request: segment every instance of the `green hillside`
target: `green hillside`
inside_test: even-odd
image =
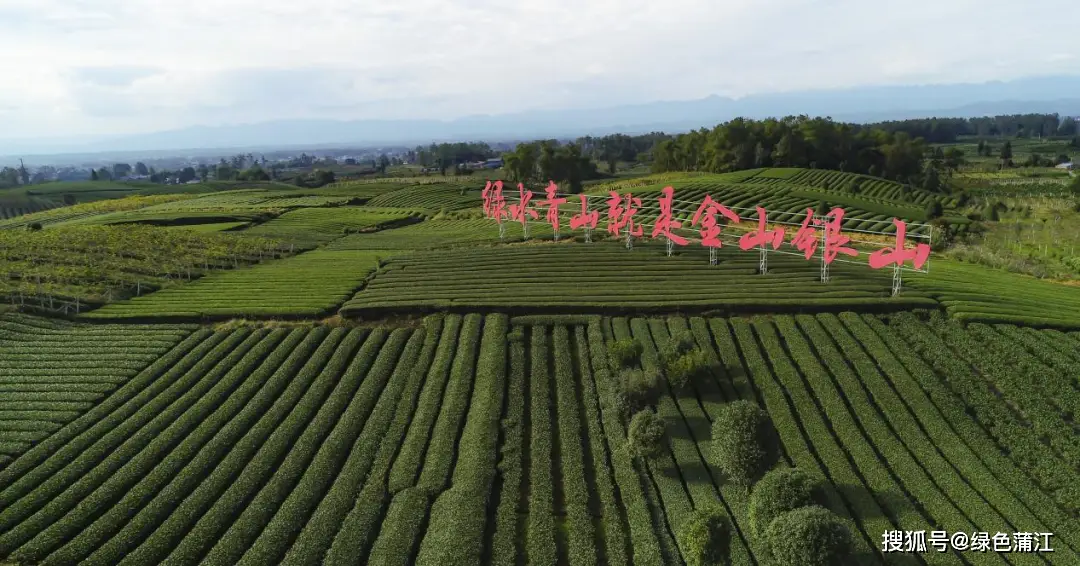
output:
[[[41,204],[41,210],[0,221],[0,563],[45,565],[268,564],[307,565],[690,566],[706,553],[715,565],[770,566],[781,553],[816,544],[807,532],[827,526],[834,564],[869,566],[1080,565],[1080,287],[1066,277],[1037,277],[1003,260],[997,269],[981,258],[1008,248],[1067,264],[1065,248],[1053,248],[1075,219],[1067,214],[1046,235],[1032,233],[1061,203],[1017,198],[999,207],[840,171],[773,168],[719,174],[667,173],[588,184],[602,214],[590,241],[565,224],[580,206],[571,195],[557,239],[542,208],[529,228],[483,217],[480,178],[349,181],[312,189],[270,184],[149,187],[83,183],[7,196]],[[738,225],[724,223],[714,265],[698,239],[668,249],[663,240],[608,233],[605,200],[611,190],[653,200],[672,185],[685,237],[698,237],[688,217],[705,196],[745,212]],[[807,258],[789,233],[776,250],[740,250],[737,236],[757,226],[753,206],[766,206],[771,222],[798,223],[823,205],[845,209],[844,231],[866,230],[823,278],[820,246]],[[1011,539],[1048,533],[1052,551],[888,550],[888,532],[935,531]],[[904,270],[898,294],[892,268],[870,269],[867,254],[894,244],[893,217],[920,224],[914,236],[933,235],[934,249],[922,271]],[[651,225],[658,212],[646,208],[634,221]],[[63,206],[63,195],[78,188],[77,204]]]

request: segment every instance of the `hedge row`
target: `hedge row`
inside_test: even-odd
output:
[[[891,349],[895,352],[902,352],[909,348],[918,353],[922,361],[932,366],[940,381],[951,384],[950,390],[961,398],[969,414],[973,414],[1006,452],[1009,458],[1034,477],[1044,490],[1052,494],[1073,484],[1075,479],[1059,456],[1046,449],[1037,432],[1020,420],[1004,401],[993,393],[982,378],[935,334],[912,315],[902,314],[890,318],[889,329],[905,341]],[[879,329],[878,334],[884,338],[891,334]]]
[[[328,437],[323,440],[315,458],[307,467],[306,473],[277,511],[274,517],[244,555],[240,563],[253,564],[280,563],[292,543],[334,483],[354,441],[360,434],[371,411],[370,395],[348,394],[349,404]],[[406,370],[414,374],[421,365],[426,372],[425,360],[429,364],[441,332],[441,321],[437,320],[425,325],[425,331],[415,333],[413,339],[423,336],[425,349],[421,352],[415,366],[410,368],[411,358],[399,363],[396,369]],[[400,401],[407,406],[404,411],[400,406],[395,413],[395,423],[407,419],[412,407],[412,401],[405,403],[409,396],[407,392]],[[420,379],[414,376],[409,383],[416,383]],[[386,438],[395,438],[393,434],[388,434]],[[346,372],[346,376],[359,375]],[[411,353],[406,345],[406,355]]]
[[[667,422],[671,439],[671,448],[681,477],[691,498],[692,508],[688,514],[677,516],[671,523],[677,534],[693,516],[693,510],[711,508],[720,504],[724,514],[730,523],[735,523],[729,512],[730,506],[718,491],[719,472],[709,461],[711,434],[708,419],[694,395],[696,385],[689,386],[686,392],[680,393],[672,390],[665,379],[662,386],[664,390],[658,404],[659,413]],[[657,370],[659,364],[657,344],[666,344],[671,337],[667,322],[663,319],[636,320],[631,323],[636,338],[644,345],[642,361],[647,370]],[[739,540],[732,540],[729,559],[733,565],[752,564],[751,551]],[[667,473],[663,470],[654,470],[654,476]],[[689,549],[680,548],[685,559]],[[696,427],[691,427],[690,422],[699,423]]]
[[[525,421],[527,417],[525,405],[526,395],[526,353],[522,327],[515,327],[516,334],[509,335],[509,369],[507,393],[507,413],[501,424],[501,434],[503,441],[500,451],[500,460],[498,469],[502,479],[502,489],[497,510],[491,553],[492,563],[499,566],[517,566],[519,551],[518,545],[519,519],[527,510],[522,503]]]
[[[255,539],[291,491],[330,429],[336,422],[359,384],[359,376],[342,375],[360,343],[359,333],[348,333],[343,338],[319,375],[333,384],[328,395],[310,420],[303,426],[292,425],[290,432],[299,435],[288,439],[282,434],[267,441],[270,449],[259,454],[206,514],[202,517],[189,534],[174,551],[174,557],[181,561],[199,559],[207,563],[235,563]],[[333,333],[344,333],[342,329],[334,329]]]
[[[415,333],[406,348],[380,400],[379,409],[390,413],[372,414],[371,419],[381,419],[381,439],[365,483],[365,490],[385,491],[387,478],[394,457],[405,435],[424,378],[433,360],[442,329],[442,321],[437,318],[430,318],[424,321],[424,331]],[[365,557],[374,543],[378,529],[371,530],[369,525],[377,525],[385,510],[385,505],[363,507],[356,505],[345,518],[324,560],[324,564],[339,564],[352,563]],[[425,509],[413,509],[414,513],[424,515]],[[407,545],[404,541],[399,541],[397,548]]]
[[[446,488],[451,474],[460,431],[464,422],[475,377],[475,366],[483,318],[481,314],[470,314],[465,317],[449,379],[438,418],[433,429],[426,457],[417,485],[432,494],[440,493]]]
[[[38,562],[83,530],[97,517],[101,509],[111,509],[122,497],[130,500],[132,495],[140,496],[135,501],[147,498],[159,490],[231,419],[250,401],[299,340],[300,335],[293,335],[284,347],[281,343],[289,332],[283,329],[277,329],[266,334],[254,333],[251,337],[260,340],[241,357],[234,355],[243,351],[242,346],[216,367],[210,378],[218,383],[176,421],[150,442],[141,452],[89,493],[82,491],[85,484],[94,485],[98,481],[93,471],[68,488],[64,494],[51,502],[49,507],[59,507],[59,502],[68,498],[79,504],[59,520],[59,515],[43,516],[41,512],[8,535],[26,527],[37,533],[32,540],[21,547],[12,556],[22,560]]]
[[[438,498],[432,508],[429,527],[416,560],[417,566],[438,565],[465,566],[485,562],[485,534],[489,529],[486,520],[493,510],[489,509],[492,489],[497,471],[498,429],[505,387],[507,350],[506,337],[509,327],[509,319],[503,315],[490,315],[486,318],[483,337],[476,369],[477,377],[467,421],[461,437],[458,462],[454,471],[452,487]]]
[[[767,411],[782,440],[785,452],[793,465],[810,473],[822,473],[829,480],[822,489],[829,508],[853,521],[862,537],[856,537],[856,545],[862,552],[874,552],[878,544],[879,533],[896,529],[866,488],[856,488],[842,495],[836,485],[863,486],[863,481],[850,464],[845,453],[833,437],[828,424],[817,410],[806,412],[808,406],[815,407],[803,384],[792,380],[799,379],[797,371],[789,361],[769,355],[769,364],[755,337],[755,327],[745,320],[731,320],[729,329],[714,327],[714,335],[724,346],[721,351],[726,351],[743,361],[750,380],[759,388]],[[881,562],[881,555],[862,555],[863,563],[872,564]],[[762,342],[776,344],[774,332],[771,341],[763,335]]]
[[[897,493],[895,497],[874,497],[881,509],[902,530],[916,530],[935,524],[934,518],[925,514],[913,504],[913,499],[903,483],[897,478],[891,466],[902,462],[882,461],[878,456],[876,444],[862,434],[859,424],[848,408],[849,401],[832,381],[826,368],[821,364],[805,339],[794,328],[794,322],[786,316],[775,322],[783,331],[783,343],[774,325],[760,324],[754,325],[778,375],[785,383],[788,390],[794,397],[793,388],[802,387],[807,400],[805,404],[796,401],[795,406],[804,419],[815,411],[831,424],[831,440],[839,445],[871,494]],[[926,559],[931,564],[960,564],[958,555],[934,553]],[[815,447],[825,440],[814,437]],[[790,358],[781,345],[785,344],[791,353]],[[884,456],[900,456],[899,451]],[[868,532],[885,532],[868,528]],[[800,384],[800,373],[805,381]],[[884,442],[886,438],[875,439]]]
[[[575,329],[574,342],[578,355],[579,366],[578,373],[582,389],[581,401],[584,406],[584,415],[592,459],[591,464],[604,528],[605,557],[608,564],[612,566],[628,565],[632,554],[627,533],[626,513],[617,496],[609,454],[611,449],[601,416],[598,392],[590,362],[591,354],[586,335],[586,327],[578,326]]]
[[[957,323],[932,326],[943,339],[962,359],[966,360],[1001,391],[1004,396],[1018,406],[1036,433],[1045,438],[1049,447],[1069,465],[1075,483],[1077,476],[1076,470],[1080,465],[1080,440],[1071,424],[1065,421],[1052,405],[1048,405],[1037,387],[1032,386],[1031,380],[1041,368],[1036,364],[1032,364],[1023,356],[1016,358],[1017,352],[1008,346],[1004,340],[995,340],[991,332],[978,336],[978,325],[972,325],[967,331]],[[988,348],[987,339],[991,340]]]
[[[582,428],[578,402],[580,396],[576,390],[577,379],[574,374],[569,330],[562,325],[553,327],[552,336],[554,351],[555,396],[556,416],[561,466],[561,474],[569,543],[567,550],[571,566],[592,566],[598,563],[598,552],[595,542],[594,527],[589,507],[590,491],[586,477],[584,447],[586,437]]]
[[[125,552],[134,548],[143,541],[153,527],[165,520],[169,510],[179,503],[180,498],[191,494],[204,478],[205,470],[217,464],[242,436],[277,403],[283,390],[305,361],[310,358],[326,335],[326,331],[294,331],[287,339],[285,351],[289,357],[281,363],[278,358],[278,351],[274,352],[274,362],[280,364],[254,398],[192,459],[171,478],[164,469],[152,473],[78,535],[47,558],[45,563],[72,563],[82,561],[100,547],[103,551],[99,556],[109,555],[104,546],[122,541]],[[297,337],[304,337],[298,345],[293,343]],[[120,555],[112,554],[110,558],[119,561]],[[168,481],[168,485],[160,486],[161,480]],[[117,536],[121,531],[126,534]]]
[[[872,449],[878,453],[904,495],[912,502],[917,502],[923,524],[931,524],[951,532],[959,531],[972,532],[979,530],[994,532],[1008,529],[1005,521],[990,508],[977,505],[978,495],[966,489],[959,497],[975,497],[967,501],[960,500],[942,484],[952,479],[957,483],[962,483],[943,462],[939,470],[943,475],[937,475],[926,469],[906,444],[918,437],[914,434],[908,437],[899,436],[882,416],[880,408],[874,405],[874,390],[868,391],[863,387],[872,380],[876,371],[869,362],[854,352],[843,354],[832,342],[841,340],[847,334],[834,326],[826,329],[813,316],[798,317],[798,324],[786,317],[776,321],[794,357],[801,360],[807,355],[817,359],[832,376],[837,389],[851,411]],[[1001,563],[1001,557],[995,556],[988,561]],[[902,411],[903,406],[893,408]],[[811,345],[814,353],[807,349]]]
[[[971,416],[966,413],[964,404],[941,383],[926,364],[907,351],[897,351],[899,340],[874,317],[863,318],[853,313],[845,313],[838,318],[846,330],[859,342],[917,420],[919,425],[933,441],[932,446],[941,453],[978,495],[992,505],[1011,526],[1037,529],[1064,523],[1065,517],[1050,498],[1044,495],[1033,481],[1017,468]],[[1061,535],[1075,542],[1076,527]],[[917,442],[920,450],[930,449]],[[879,335],[879,331],[886,334],[885,338]]]
[[[627,450],[626,457],[632,461],[644,487],[644,496],[651,514],[655,537],[660,545],[663,561],[679,561],[679,551],[676,545],[666,507],[667,503],[662,499],[664,486],[658,486],[649,472],[649,465],[632,456],[625,435],[615,440]],[[610,337],[615,341],[632,339],[630,326],[626,318],[611,318],[610,323]],[[613,376],[607,379],[612,408],[619,406],[615,396],[621,392],[622,384]],[[669,454],[664,453],[656,463],[670,469],[674,467],[674,463]],[[684,491],[680,485],[683,508],[689,505]],[[638,543],[636,532],[634,536],[635,554]],[[620,432],[627,435],[628,429],[620,428]],[[667,482],[666,486],[671,487],[671,483]],[[632,532],[634,527],[632,522]]]
[[[330,390],[332,377],[322,370],[346,333],[340,329],[329,332],[285,393],[268,413],[228,452],[228,456],[214,467],[193,492],[181,493],[175,485],[165,490],[115,537],[89,557],[88,562],[95,564],[129,564],[160,563],[173,551],[192,553],[195,559],[203,557],[204,551],[192,552],[191,546],[202,545],[207,548],[215,542],[219,532],[229,525],[219,526],[223,521],[232,520],[239,493],[246,488],[251,489],[252,474],[258,473],[258,466],[268,468],[269,464],[279,462]],[[177,506],[168,514],[161,513],[161,508],[169,508],[169,504]],[[129,548],[132,540],[143,542],[133,549]],[[132,531],[142,536],[131,536]]]
[[[400,329],[392,332],[384,345],[378,345],[369,353],[360,355],[367,360],[366,367],[356,370],[366,376],[357,394],[358,399],[367,414],[362,431],[354,441],[348,456],[331,487],[300,532],[283,560],[283,564],[321,564],[326,553],[331,546],[345,519],[354,507],[379,505],[380,510],[390,496],[376,483],[365,491],[361,491],[389,425],[396,402],[398,384],[388,385],[391,379],[400,377],[400,372],[395,372],[410,334],[407,330]]]
[[[528,510],[526,554],[530,564],[550,566],[556,564],[558,557],[554,519],[553,441],[552,437],[549,354],[549,339],[546,327],[532,327],[530,333],[531,339],[530,414],[531,424]]]
[[[439,414],[462,324],[462,317],[458,315],[448,315],[445,320],[441,338],[433,362],[425,380],[424,390],[405,439],[395,460],[388,479],[389,492],[393,494],[414,486],[423,464],[424,457],[435,422]]]
[[[95,426],[90,433],[85,433],[50,457],[45,463],[10,483],[0,494],[0,532],[7,532],[39,509],[43,505],[95,468],[104,477],[120,468],[132,456],[208,390],[213,384],[204,379],[207,373],[251,335],[250,331],[240,330],[230,333],[222,333],[191,352],[187,357],[191,364],[177,365],[160,380],[162,387],[153,392],[157,396],[140,396],[145,405],[120,422],[110,421],[111,427]],[[17,471],[19,461],[2,473],[6,476]],[[108,466],[100,466],[104,461]]]

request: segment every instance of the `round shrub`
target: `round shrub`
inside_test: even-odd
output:
[[[655,402],[658,395],[659,376],[654,372],[649,372],[638,369],[625,369],[619,374],[622,388],[632,412],[639,410]]]
[[[691,380],[700,378],[707,374],[709,367],[709,360],[705,353],[699,350],[694,350],[683,354],[666,365],[665,372],[671,387],[675,390],[683,389]]]
[[[38,222],[30,222],[26,227],[28,231],[39,231],[43,229],[42,223]]]
[[[636,413],[631,420],[627,436],[628,448],[631,455],[651,459],[656,457],[662,453],[664,446],[664,440],[666,436],[666,421],[650,409],[646,409]]]
[[[762,539],[767,529],[774,519],[780,515],[798,508],[813,505],[815,498],[816,481],[807,473],[796,468],[778,468],[767,472],[754,487],[749,500],[749,518],[751,533],[755,538]]]
[[[713,457],[716,465],[735,482],[744,485],[749,485],[759,478],[778,461],[780,449],[779,438],[766,412],[751,401],[739,400],[727,404],[714,422],[712,427]]]
[[[696,346],[693,335],[688,332],[679,332],[668,339],[661,344],[659,349],[660,359],[665,365],[677,359],[681,356],[693,350]]]
[[[678,542],[684,558],[688,566],[706,566],[726,562],[729,554],[730,534],[730,528],[727,519],[718,508],[696,510],[693,514],[682,526],[678,534]]]
[[[825,508],[818,506],[810,506],[796,509],[783,514],[776,518],[767,529],[768,544],[774,563],[786,566],[841,566],[851,563],[852,541],[850,530],[844,522]]]
[[[616,368],[625,368],[635,365],[640,359],[643,349],[640,342],[631,338],[626,338],[614,342],[609,345],[608,350],[611,357],[612,363]]]

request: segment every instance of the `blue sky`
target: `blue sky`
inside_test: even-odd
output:
[[[628,103],[859,85],[974,82],[1050,74],[1080,74],[1080,39],[1075,1],[921,0],[870,3],[864,0],[515,0],[404,0],[393,3],[323,0],[311,3],[269,0],[0,0],[0,66],[0,137],[15,138],[148,132],[193,125],[219,125],[289,118],[443,118],[541,108],[595,107]]]

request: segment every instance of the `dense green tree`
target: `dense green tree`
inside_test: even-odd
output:
[[[851,532],[847,526],[841,519],[825,508],[815,505],[795,509],[779,516],[767,527],[768,548],[774,564],[788,566],[846,566],[851,563],[853,546]]]
[[[1011,165],[1011,161],[1013,157],[1012,145],[1010,141],[1006,141],[1003,146],[1000,153],[1000,159],[1002,163],[1003,168]]]
[[[239,173],[237,178],[241,181],[270,181],[270,175],[260,165],[256,164],[251,167],[240,172]]]
[[[631,455],[648,459],[653,459],[662,454],[665,448],[665,441],[667,433],[667,426],[665,420],[650,409],[646,408],[636,413],[631,420],[627,434],[627,446]]]
[[[759,478],[778,461],[780,452],[779,437],[766,412],[753,402],[739,399],[726,405],[713,423],[712,429],[713,451],[713,459],[717,466],[736,483],[748,486]]]
[[[96,170],[91,170],[91,176],[90,180],[93,181],[97,181],[100,179]]]
[[[805,472],[797,468],[778,468],[767,472],[753,488],[749,501],[749,522],[752,535],[763,542],[767,529],[774,519],[782,514],[800,507],[814,505],[817,494],[817,481]]]
[[[927,218],[930,220],[936,219],[941,217],[944,213],[943,208],[941,201],[937,199],[933,199],[927,206],[926,210],[925,210]]]
[[[197,179],[197,173],[194,167],[188,166],[180,170],[177,174],[179,182],[184,183]]]
[[[942,185],[937,168],[928,165],[924,174],[923,189],[930,192],[938,192],[942,190]]]
[[[136,162],[134,170],[136,175],[143,176],[149,176],[149,171],[145,163],[141,162]]]
[[[126,163],[117,163],[112,166],[112,179],[119,179],[129,175],[132,171],[132,166]]]
[[[726,563],[729,553],[731,532],[730,527],[723,510],[716,506],[703,509],[696,509],[692,515],[683,523],[678,533],[678,543],[682,554],[688,566],[709,566]]]

